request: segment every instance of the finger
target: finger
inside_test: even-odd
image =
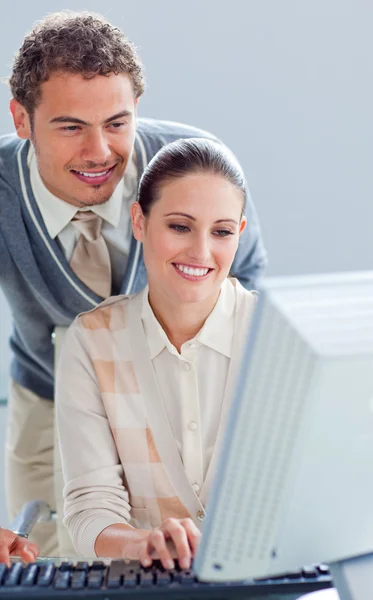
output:
[[[7,544],[1,543],[0,546],[0,564],[3,563],[7,564],[8,568],[10,565],[9,548]]]
[[[141,564],[145,567],[150,567],[152,563],[151,548],[151,547],[147,538],[141,542],[138,548],[138,558]]]
[[[184,528],[187,534],[189,546],[190,546],[193,556],[195,556],[202,536],[201,532],[192,520],[188,518],[180,521],[180,523]]]
[[[148,548],[150,551],[150,553],[153,548],[162,564],[165,569],[174,569],[175,565],[174,561],[167,546],[165,535],[164,531],[160,529],[153,530],[148,539]]]
[[[185,529],[182,525],[181,522],[173,519],[162,524],[162,530],[166,530],[167,534],[170,536],[175,547],[180,566],[185,569],[190,568],[192,555],[190,545],[189,547],[188,537]]]
[[[26,562],[34,562],[36,559],[39,553],[39,549],[35,544],[28,542],[25,543],[20,545],[19,556]]]

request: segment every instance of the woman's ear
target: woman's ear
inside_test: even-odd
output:
[[[247,220],[246,216],[243,215],[241,219],[239,230],[239,235],[241,235],[245,228],[247,224]]]
[[[136,240],[141,242],[143,241],[145,226],[145,217],[140,205],[137,201],[132,204],[131,209],[131,218],[133,234]]]

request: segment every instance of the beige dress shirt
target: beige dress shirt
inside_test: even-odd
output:
[[[202,487],[209,464],[217,434],[232,348],[234,314],[235,306],[235,288],[226,280],[223,285],[223,289],[215,306],[202,328],[193,339],[183,344],[180,354],[170,342],[154,315],[148,301],[148,294],[144,292],[143,301],[142,320],[153,366],[159,385],[165,409],[189,480],[197,494]]]
[[[147,528],[160,524],[161,515],[190,514],[197,522],[206,504],[218,456],[219,441],[222,437],[246,336],[246,328],[242,324],[249,323],[255,302],[254,295],[228,280],[223,285],[219,299],[204,325],[194,338],[183,345],[179,354],[170,343],[149,306],[146,289],[130,300],[120,296],[109,299],[93,310],[78,317],[68,332],[60,358],[56,384],[56,401],[57,421],[65,482],[65,520],[78,551],[87,556],[94,554],[94,544],[98,534],[106,527],[114,523],[124,523]]]

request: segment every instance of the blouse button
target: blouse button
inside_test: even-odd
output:
[[[185,362],[184,364],[183,362],[183,366],[184,370],[188,371],[189,369],[190,371],[190,367],[189,363]]]
[[[200,488],[200,486],[196,483],[195,482],[192,486],[194,491],[197,492],[199,492]]]
[[[191,431],[195,431],[197,430],[197,426],[196,422],[193,421],[188,424],[188,429]]]
[[[205,515],[204,511],[200,510],[197,512],[197,516],[198,520],[203,521],[205,519]]]

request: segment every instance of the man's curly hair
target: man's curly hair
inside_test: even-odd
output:
[[[143,93],[145,84],[143,67],[132,42],[126,39],[123,33],[104,19],[101,15],[85,12],[64,12],[51,13],[36,25],[32,32],[27,34],[21,47],[15,56],[9,83],[13,97],[25,107],[31,116],[41,99],[41,84],[47,81],[53,73],[64,72],[79,74],[88,79],[98,75],[103,75],[127,73],[131,78],[135,97],[137,98]]]

